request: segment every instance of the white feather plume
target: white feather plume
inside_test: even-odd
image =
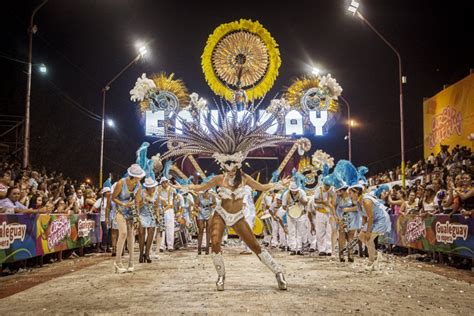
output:
[[[142,102],[150,91],[151,91],[157,88],[153,80],[147,78],[145,73],[143,73],[141,77],[138,78],[133,89],[130,92],[131,97],[130,99],[135,102]]]
[[[317,150],[313,153],[312,158],[312,163],[314,167],[318,170],[323,170],[323,167],[326,163],[331,169],[334,165],[334,158],[325,152],[321,150]]]
[[[330,73],[326,75],[321,77],[319,85],[324,90],[326,90],[330,97],[335,100],[340,96],[343,90],[342,88],[338,83],[335,78],[332,77]]]

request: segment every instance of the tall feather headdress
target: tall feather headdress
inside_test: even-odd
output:
[[[267,147],[273,147],[285,143],[293,143],[295,140],[285,136],[273,135],[265,131],[274,124],[274,117],[272,116],[260,124],[254,124],[253,112],[243,112],[239,113],[233,109],[228,115],[221,110],[221,126],[218,127],[207,120],[204,128],[198,121],[187,122],[181,119],[182,129],[168,129],[166,135],[160,138],[168,143],[169,150],[163,154],[162,159],[191,154],[200,154],[212,156],[219,163],[221,167],[227,170],[232,170],[235,166],[240,167],[250,151]]]

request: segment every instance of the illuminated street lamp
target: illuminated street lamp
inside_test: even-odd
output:
[[[375,29],[373,25],[360,13],[359,8],[359,2],[352,0],[347,10],[353,15],[356,16],[364,22],[381,40],[394,52],[397,57],[398,61],[399,75],[399,91],[400,125],[400,135],[401,157],[401,164],[402,182],[402,186],[405,187],[405,164],[404,135],[403,102],[403,90],[402,86],[406,79],[402,74],[402,63],[401,58],[399,53],[389,41]]]
[[[111,119],[107,119],[107,124],[108,126],[113,128],[114,126],[115,128],[115,122]]]
[[[47,67],[43,64],[42,63],[39,67],[39,69],[40,73],[45,74],[47,73]]]
[[[140,57],[143,58],[148,52],[147,47],[145,46],[140,46],[138,49]]]
[[[105,116],[106,94],[109,89],[110,89],[110,85],[123,74],[126,70],[145,56],[148,52],[146,46],[142,45],[138,47],[138,53],[136,57],[128,64],[114,77],[106,84],[102,90],[103,94],[102,111],[102,118],[101,141],[100,164],[99,181],[99,185],[102,185],[103,168],[104,148],[105,121]],[[108,125],[110,126],[109,120]]]
[[[313,67],[311,71],[311,72],[314,76],[318,76],[320,73],[320,69],[319,69],[315,67]]]

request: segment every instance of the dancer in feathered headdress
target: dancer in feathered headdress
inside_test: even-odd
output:
[[[163,155],[163,159],[190,154],[202,154],[212,156],[220,165],[224,173],[216,176],[205,184],[182,186],[182,190],[205,191],[215,187],[219,187],[217,192],[222,202],[216,206],[214,216],[212,220],[212,242],[213,261],[219,276],[217,283],[218,290],[223,290],[225,276],[224,263],[221,251],[221,242],[225,226],[231,226],[240,237],[259,258],[266,265],[275,273],[280,289],[286,289],[286,283],[281,266],[277,264],[266,250],[262,250],[253,233],[245,222],[242,210],[246,186],[259,191],[266,191],[276,188],[283,188],[288,181],[266,184],[259,183],[241,170],[242,164],[250,151],[295,141],[287,137],[269,134],[265,131],[272,125],[273,117],[259,125],[253,123],[253,114],[248,112],[238,116],[235,110],[226,115],[221,109],[221,127],[217,128],[208,121],[204,127],[196,121],[190,122],[182,121],[182,131],[170,130],[162,139],[167,141],[169,150]]]
[[[364,193],[364,185],[358,181],[349,187],[349,193],[353,202],[359,204],[361,215],[365,220],[365,224],[363,225],[359,234],[359,239],[367,246],[369,255],[369,263],[366,268],[368,270],[374,270],[377,261],[378,263],[381,259],[382,255],[376,251],[374,241],[377,236],[382,235],[391,231],[391,221],[385,206],[377,197],[370,193]],[[365,174],[368,170],[364,167],[359,168],[360,173],[358,178],[360,180],[363,175],[365,180]]]
[[[162,166],[159,160],[159,155],[149,159],[147,156],[147,152],[150,145],[148,142],[143,142],[136,153],[137,157],[136,162],[145,172],[145,179],[141,193],[141,200],[143,201],[139,210],[139,225],[138,230],[139,252],[139,263],[151,263],[150,252],[156,227],[159,227],[160,212],[159,207],[158,183],[155,177],[155,165]],[[160,238],[157,236],[157,245],[159,245]]]
[[[357,243],[357,239],[354,239],[355,233],[360,227],[360,223],[361,219],[358,205],[352,200],[347,191],[347,189],[350,185],[357,184],[360,177],[360,175],[352,163],[346,160],[342,160],[337,163],[334,172],[330,175],[334,180],[334,186],[336,193],[335,208],[336,212],[335,213],[336,225],[339,236],[338,240],[339,246],[339,258],[341,262],[345,262],[344,251],[347,250],[347,258],[349,262],[353,262],[352,251],[353,246]]]

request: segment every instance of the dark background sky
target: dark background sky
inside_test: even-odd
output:
[[[108,94],[106,115],[116,121],[117,129],[106,129],[105,170],[120,173],[135,159],[135,151],[144,139],[144,129],[135,104],[130,101],[129,93],[138,75],[161,71],[172,72],[184,80],[190,92],[195,91],[211,101],[213,94],[205,82],[200,65],[200,57],[209,34],[220,24],[243,18],[258,20],[268,29],[279,44],[282,60],[279,76],[268,96],[282,91],[294,77],[305,73],[312,62],[335,77],[344,89],[343,94],[351,104],[353,118],[361,124],[353,132],[353,159],[356,165],[365,164],[373,171],[395,166],[399,160],[399,115],[397,62],[394,54],[371,30],[358,19],[346,14],[348,1],[340,0],[278,2],[274,1],[222,1],[84,0],[68,1],[50,0],[35,17],[39,32],[34,37],[34,62],[48,65],[48,73],[45,77],[33,71],[31,114],[32,121],[31,152],[33,164],[63,171],[75,177],[98,177],[100,124],[78,107],[101,114],[101,87],[136,56],[135,43],[139,40],[149,42],[150,57],[130,69],[115,82]],[[422,100],[440,91],[444,84],[451,84],[466,76],[474,65],[473,35],[474,1],[371,0],[362,2],[361,11],[400,52],[408,82],[404,85],[405,99],[405,127],[407,160],[422,157]],[[27,60],[27,27],[32,9],[41,1],[2,2],[1,18],[2,22],[0,55]],[[23,115],[26,84],[25,65],[0,57],[1,74],[0,113]],[[325,136],[313,139],[314,149],[321,148],[338,159],[347,157],[347,144],[344,140],[345,130],[342,118]],[[160,149],[155,145],[150,148],[151,154]]]

